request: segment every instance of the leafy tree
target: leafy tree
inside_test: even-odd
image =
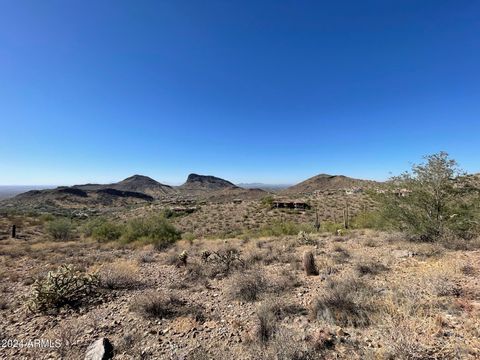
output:
[[[466,238],[472,237],[477,229],[478,223],[477,219],[478,211],[478,189],[471,185],[469,178],[458,166],[457,162],[449,157],[445,151],[425,157],[425,163],[413,165],[411,170],[391,179],[390,188],[380,196],[383,216],[387,219],[391,225],[409,233],[424,241],[432,241],[450,235]]]

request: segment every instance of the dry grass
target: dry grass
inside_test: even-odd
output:
[[[101,280],[101,285],[106,288],[111,290],[126,289],[133,289],[137,287],[141,284],[139,270],[137,263],[130,261],[121,260],[115,262],[111,264],[106,264],[102,266],[98,272]]]
[[[202,308],[193,304],[189,304],[175,295],[166,293],[152,291],[148,291],[134,298],[130,306],[131,310],[139,314],[143,317],[148,319],[151,318],[169,318],[183,316],[191,316],[198,321],[204,321],[204,316]]]
[[[257,301],[259,298],[267,289],[268,284],[263,273],[257,270],[250,270],[246,272],[240,272],[236,273],[230,278],[226,288],[226,291],[229,297],[232,299],[249,302]]]
[[[341,279],[329,281],[324,293],[315,299],[311,307],[311,317],[314,319],[320,319],[339,326],[365,327],[371,323],[371,313],[375,310],[371,304],[371,300],[373,293],[369,286],[364,282],[358,279],[351,277],[347,277]]]

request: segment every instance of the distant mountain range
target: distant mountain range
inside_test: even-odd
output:
[[[239,183],[241,184],[237,184],[237,186],[248,189],[260,189],[268,191],[274,191],[281,190],[287,188],[292,185],[288,184],[276,184],[256,183]]]
[[[44,185],[0,185],[0,200],[10,198],[27,191],[36,189],[40,190],[41,189],[45,189],[54,188],[54,186]]]
[[[12,206],[18,204],[40,207],[46,204],[52,207],[82,207],[107,206],[124,206],[130,204],[149,202],[156,200],[183,199],[189,199],[208,200],[216,202],[231,201],[235,199],[248,200],[258,200],[272,192],[285,196],[300,196],[312,193],[316,191],[337,190],[359,187],[371,187],[380,184],[374,181],[355,179],[340,175],[320,174],[293,186],[279,185],[270,185],[258,183],[236,185],[229,181],[210,175],[189,174],[185,183],[179,186],[172,186],[163,184],[149,177],[142,175],[134,175],[116,183],[106,184],[87,184],[41,190],[31,190],[17,195],[13,198],[2,201],[2,205],[8,204]],[[21,187],[16,190],[21,192]]]

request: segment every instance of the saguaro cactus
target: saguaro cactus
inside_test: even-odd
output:
[[[12,225],[11,232],[11,236],[12,238],[16,238],[16,225]]]
[[[317,232],[320,230],[320,224],[318,214],[318,208],[316,208],[315,211],[315,217],[316,215],[315,224],[315,228]]]
[[[344,210],[344,228],[347,229],[349,228],[349,209],[348,200],[346,203],[346,206]]]

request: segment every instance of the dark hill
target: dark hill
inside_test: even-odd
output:
[[[187,180],[180,188],[184,190],[193,190],[210,191],[214,191],[226,189],[236,189],[239,187],[234,184],[228,181],[214,176],[206,175],[190,174],[187,179]]]

